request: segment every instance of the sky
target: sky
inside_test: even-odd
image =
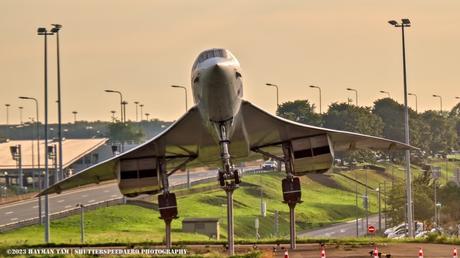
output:
[[[229,49],[239,60],[243,70],[244,98],[273,113],[276,109],[276,89],[265,86],[267,82],[279,85],[280,102],[306,98],[318,107],[318,91],[307,86],[312,84],[322,87],[324,112],[331,102],[344,102],[354,97],[354,92],[345,91],[347,87],[358,89],[359,105],[371,106],[374,101],[385,96],[380,90],[388,91],[395,100],[403,102],[401,30],[390,26],[387,21],[393,19],[409,18],[413,26],[406,31],[408,90],[418,95],[418,110],[440,109],[439,100],[431,95],[436,94],[443,96],[443,110],[450,109],[459,101],[455,96],[460,96],[460,32],[460,0],[417,0],[395,1],[348,0],[302,1],[285,0],[219,1],[212,0],[126,1],[109,0],[48,1],[1,0],[0,8],[0,124],[6,123],[6,104],[10,104],[9,123],[19,123],[19,106],[23,106],[23,121],[35,115],[33,102],[17,99],[20,95],[36,97],[39,101],[42,121],[44,88],[43,77],[43,37],[35,35],[37,27],[58,23],[64,25],[60,33],[62,102],[63,122],[73,122],[73,111],[78,111],[77,120],[110,120],[112,110],[120,111],[118,95],[105,93],[104,89],[120,90],[128,102],[127,119],[135,120],[134,100],[144,104],[144,113],[149,112],[152,118],[171,121],[182,115],[185,108],[183,91],[169,87],[173,83],[190,87],[190,69],[197,55],[206,48],[221,47]],[[57,122],[56,91],[56,39],[52,35],[49,39],[49,122]],[[415,99],[409,95],[409,105],[415,109]],[[193,100],[189,91],[189,104]]]

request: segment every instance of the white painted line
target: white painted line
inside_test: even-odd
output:
[[[117,197],[119,195],[114,195],[116,194],[112,195],[110,196],[112,197]]]
[[[5,215],[8,215],[14,213],[13,211],[8,211],[10,212],[6,212]]]
[[[34,206],[31,208],[35,209],[38,208],[38,205]]]
[[[12,219],[9,219],[13,221],[18,220],[18,218],[10,218]]]
[[[65,201],[66,200],[59,200],[56,202],[61,203]]]
[[[81,196],[84,198],[89,197],[87,196],[89,195],[85,194]]]
[[[109,190],[105,190],[102,192],[107,193],[109,192]]]
[[[343,233],[347,231],[346,229],[342,229],[341,228],[340,233]]]
[[[95,202],[95,200],[89,200],[88,203]]]
[[[67,205],[63,208],[71,208],[73,206],[71,205]]]

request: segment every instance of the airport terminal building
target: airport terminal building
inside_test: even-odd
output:
[[[37,140],[13,140],[0,142],[0,182],[9,186],[15,185],[19,187],[22,177],[22,186],[27,187],[39,188],[39,184],[43,186],[45,165],[45,144],[44,140],[39,140],[39,149],[37,145]],[[114,153],[112,146],[108,142],[108,138],[94,138],[92,139],[64,139],[62,142],[62,154],[63,175],[57,174],[58,160],[59,162],[58,149],[58,142],[55,140],[48,140],[48,156],[49,178],[51,185],[60,178],[65,178],[95,164],[112,157]]]

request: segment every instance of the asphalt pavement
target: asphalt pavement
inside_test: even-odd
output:
[[[356,237],[356,220],[336,224],[318,229],[308,231],[300,232],[298,233],[298,237],[329,237],[333,238],[352,237]],[[360,218],[358,221],[358,228],[359,236],[363,236],[367,234],[367,230],[365,218]],[[369,216],[369,225],[371,225],[378,229],[378,215]],[[382,228],[386,227],[385,226],[384,221],[382,216]]]
[[[80,203],[88,205],[94,203],[122,197],[116,182],[108,184],[97,185],[93,187],[88,187],[64,192],[60,194],[55,194],[49,195],[49,204],[50,214],[59,212],[76,207],[76,205]],[[29,219],[37,218],[39,215],[38,202],[38,198],[31,199],[14,203],[0,206],[0,226],[11,223]],[[201,179],[215,177],[217,176],[217,170],[211,170],[207,171],[190,173],[190,179],[192,182]],[[175,185],[182,184],[187,182],[187,177],[186,173],[172,175],[170,178],[170,185]],[[44,197],[42,197],[42,205],[44,202]],[[41,214],[45,214],[43,210]]]

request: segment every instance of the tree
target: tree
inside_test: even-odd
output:
[[[454,148],[457,143],[457,136],[456,125],[455,121],[442,113],[435,111],[430,110],[423,113],[421,116],[422,121],[428,126],[430,130],[430,134],[431,138],[429,142],[429,151],[432,153],[444,152],[445,153],[449,151]]]
[[[350,105],[346,103],[334,103],[329,106],[328,112],[324,115],[324,126],[328,128],[348,131],[365,134],[377,136],[381,136],[383,129],[383,124],[382,119],[375,115],[371,113],[370,108],[366,107],[359,107],[354,105]]]
[[[310,104],[308,100],[297,100],[293,101],[283,102],[278,108],[276,112],[278,116],[297,122],[305,124],[317,126],[321,126],[322,122],[321,119],[321,115],[314,112],[315,108],[315,104]]]
[[[118,123],[112,123],[108,126],[109,128],[109,132],[111,140],[120,142],[124,142],[131,141],[138,142],[143,138],[144,134],[141,129],[131,123],[120,123],[116,122]]]

